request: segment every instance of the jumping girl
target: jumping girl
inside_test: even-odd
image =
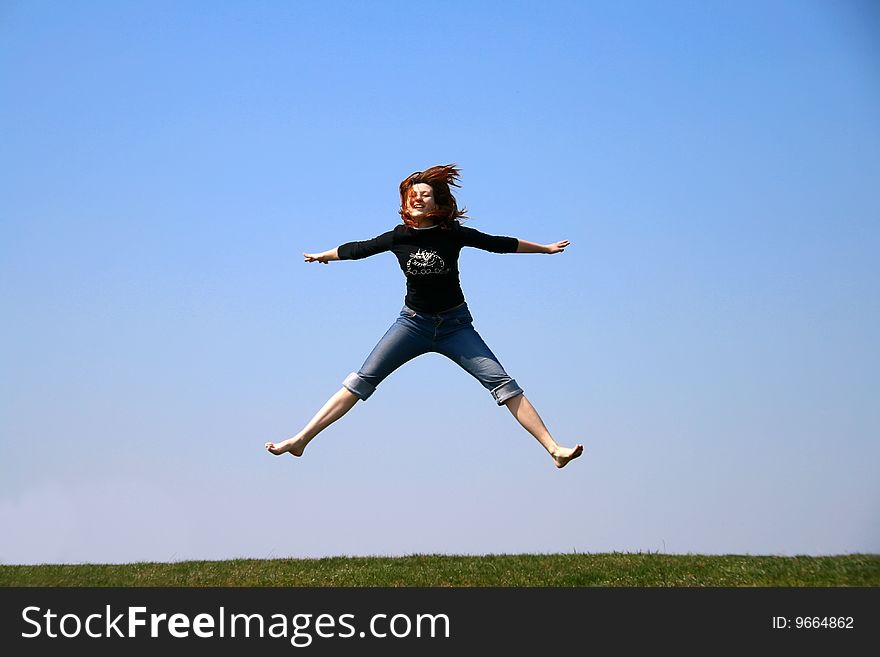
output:
[[[452,360],[476,378],[491,394],[498,405],[505,405],[520,424],[541,443],[559,469],[582,454],[582,444],[569,448],[558,445],[515,380],[510,377],[475,329],[459,282],[458,259],[461,247],[468,246],[496,253],[561,253],[569,244],[568,240],[542,245],[510,237],[488,235],[460,224],[458,220],[466,217],[466,209],[459,210],[449,185],[459,187],[460,172],[456,165],[444,165],[413,173],[399,184],[402,224],[370,240],[346,243],[332,250],[316,254],[304,253],[305,262],[327,263],[336,260],[357,260],[387,251],[394,252],[406,277],[407,295],[399,316],[369,355],[360,369],[346,377],[340,390],[334,394],[298,434],[280,443],[266,442],[266,449],[277,456],[286,452],[300,457],[308,443],[325,428],[344,415],[360,400],[367,400],[382,381],[404,363],[427,352],[437,352]]]

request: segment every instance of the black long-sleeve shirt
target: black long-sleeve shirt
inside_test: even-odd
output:
[[[406,289],[405,305],[417,311],[435,313],[450,309],[465,302],[459,279],[458,260],[461,250],[465,245],[496,253],[516,253],[519,244],[517,238],[489,235],[468,227],[462,226],[456,222],[447,231],[438,226],[422,229],[416,229],[401,225],[370,240],[349,242],[338,247],[337,253],[340,260],[361,259],[389,250],[395,254],[406,277]]]

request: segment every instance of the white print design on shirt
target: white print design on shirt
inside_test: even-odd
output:
[[[421,249],[410,256],[406,266],[406,273],[415,275],[428,274],[440,274],[449,272],[442,258],[434,251],[423,250]]]

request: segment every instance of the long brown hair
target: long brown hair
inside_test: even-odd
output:
[[[423,171],[415,172],[402,181],[399,187],[401,204],[399,212],[404,223],[410,227],[417,227],[417,223],[409,214],[407,203],[414,185],[422,183],[430,185],[437,208],[425,215],[441,226],[441,230],[450,228],[459,219],[466,219],[466,208],[459,210],[454,196],[451,191],[450,186],[459,187],[460,170],[456,164],[433,166]]]

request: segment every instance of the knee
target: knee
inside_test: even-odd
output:
[[[361,400],[365,401],[372,395],[375,390],[375,386],[361,377],[356,373],[353,372],[347,376],[343,382],[343,387],[347,392]]]
[[[505,403],[514,398],[524,394],[524,392],[514,379],[510,379],[510,380],[495,388],[490,391],[498,406],[504,405]]]
[[[338,398],[344,403],[352,404],[352,405],[362,398],[356,394],[347,388],[348,387],[343,386],[337,393]]]

